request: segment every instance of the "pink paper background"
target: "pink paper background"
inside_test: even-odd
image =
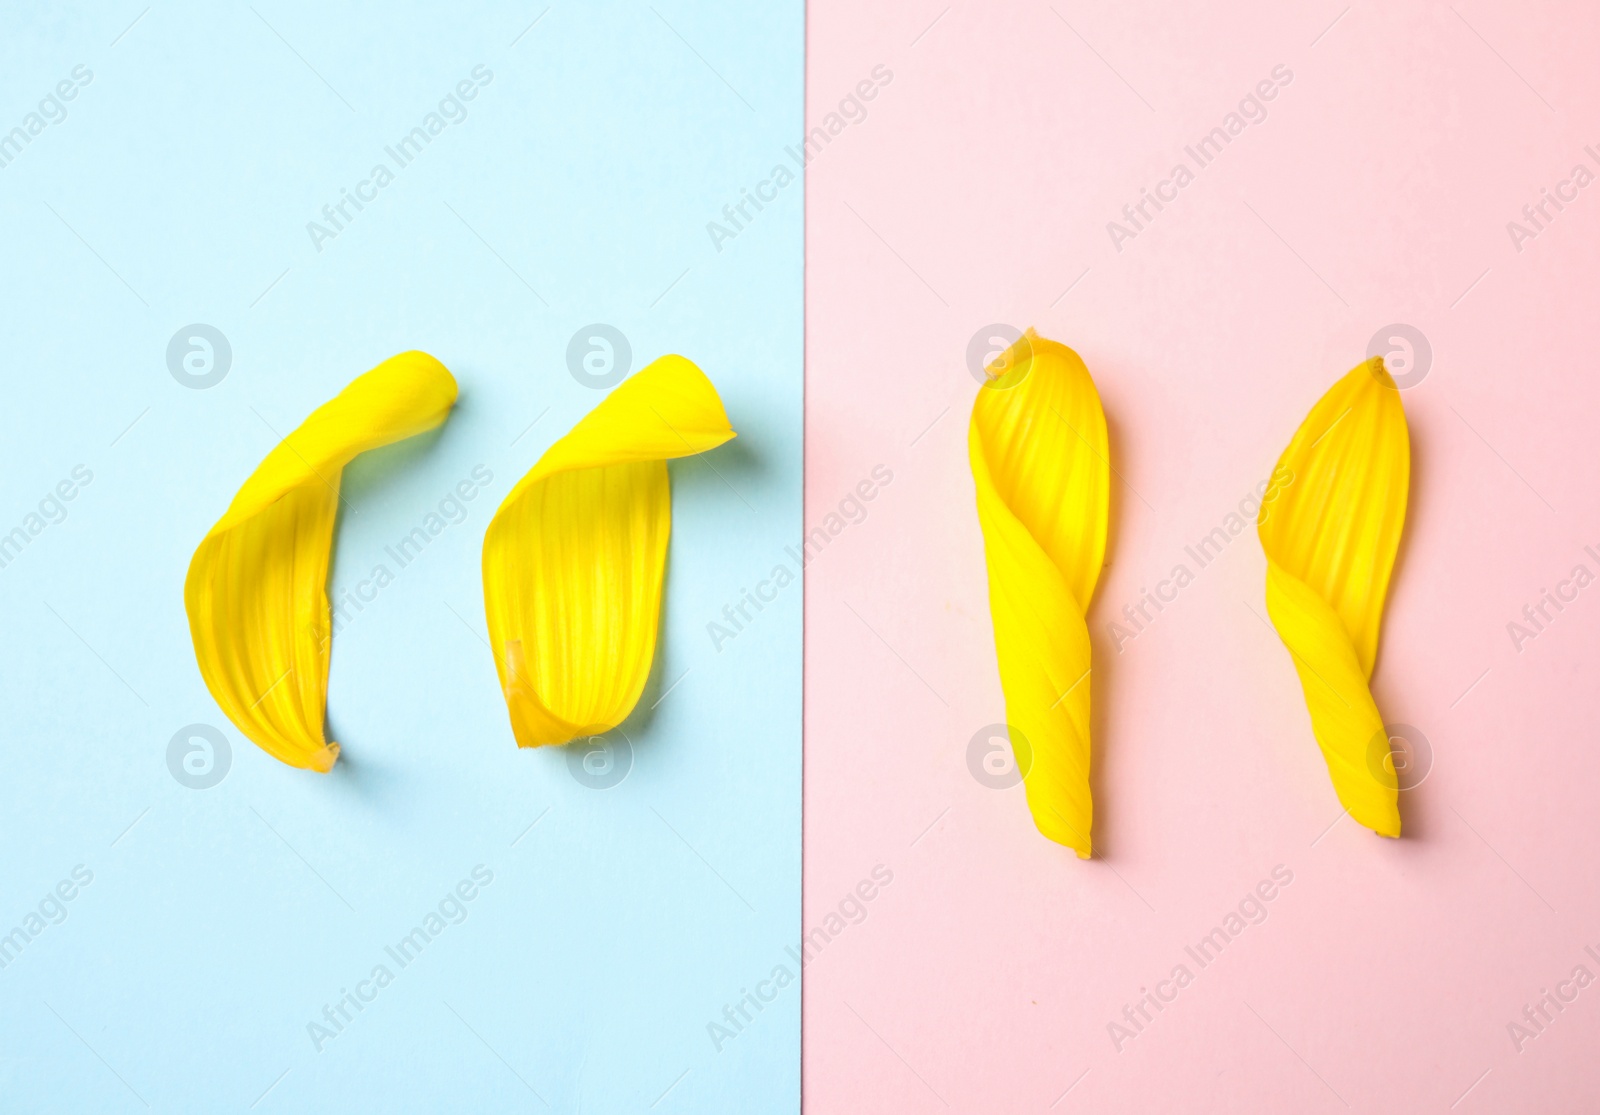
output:
[[[1518,1053],[1507,1025],[1600,948],[1595,674],[1600,585],[1591,586],[1518,652],[1506,625],[1600,546],[1593,346],[1600,183],[1591,184],[1519,253],[1505,226],[1600,148],[1599,14],[1579,3],[1369,5],[981,3],[812,1],[809,12],[808,117],[814,126],[881,63],[894,78],[814,161],[807,181],[807,524],[818,525],[879,464],[894,475],[807,571],[805,925],[819,926],[879,863],[894,877],[805,969],[803,1080],[806,1111],[1594,1111],[1599,1090],[1600,982],[1589,987]],[[1414,324],[1432,342],[1432,368],[1404,397],[1414,444],[1410,509],[1373,686],[1386,720],[1415,725],[1432,743],[1432,770],[1402,801],[1405,838],[1389,842],[1341,819],[1287,653],[1262,618],[1264,562],[1252,526],[1119,654],[1107,626],[1162,577],[1259,482],[1315,400],[1389,322]],[[1093,608],[1097,858],[1087,864],[1035,833],[1020,788],[989,790],[968,772],[968,741],[1004,718],[965,440],[975,382],[965,363],[969,338],[991,322],[1029,325],[1078,349],[1096,378],[1111,429],[1114,504],[1107,566]],[[1248,127],[1138,236],[1115,251],[1105,227],[1281,63],[1294,74],[1261,123]],[[1204,971],[1184,953],[1280,863],[1295,881]],[[1106,1025],[1182,961],[1196,979],[1118,1053]]]

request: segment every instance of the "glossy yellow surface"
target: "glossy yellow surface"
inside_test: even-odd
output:
[[[340,748],[325,738],[325,706],[332,628],[326,586],[343,467],[359,453],[434,428],[445,420],[457,396],[457,383],[441,363],[425,353],[407,351],[353,380],[339,395],[315,411],[264,459],[194,553],[185,583],[185,601],[198,665],[209,690],[232,722],[265,751],[289,765],[325,772],[332,768]]]
[[[634,708],[648,678],[656,640],[664,568],[671,522],[671,502],[666,461],[710,450],[735,436],[713,385],[697,366],[681,356],[664,356],[623,382],[547,451],[506,497],[487,530],[482,558],[485,607],[490,639],[516,742],[523,747],[559,744],[614,729]]]
[[[1085,616],[1102,568],[1106,540],[1109,490],[1109,452],[1105,419],[1096,388],[1082,360],[1072,349],[1029,332],[988,368],[990,378],[975,400],[969,431],[969,454],[985,548],[997,658],[1014,753],[1024,776],[1028,804],[1040,833],[1088,858],[1091,854],[1092,804],[1090,789],[1090,642]]]
[[[1397,783],[1387,733],[1368,686],[1376,655],[1383,606],[1404,522],[1409,480],[1409,435],[1400,395],[1378,356],[1349,371],[1316,404],[1279,460],[1276,475],[1286,470],[1294,477],[1260,513],[1257,530],[1268,560],[1266,593],[1267,611],[1292,657],[1302,685],[1313,728],[1340,802],[1359,823],[1386,837],[1400,835]]]

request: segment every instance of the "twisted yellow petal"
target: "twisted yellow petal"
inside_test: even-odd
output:
[[[208,688],[231,721],[265,751],[289,765],[325,772],[333,768],[339,745],[325,740],[324,719],[331,636],[326,583],[343,467],[359,453],[441,425],[457,397],[457,384],[445,367],[428,354],[412,351],[394,357],[355,379],[336,397],[316,410],[263,460],[194,553],[185,584],[185,600],[197,661]]]
[[[1279,460],[1273,481],[1277,496],[1263,502],[1257,528],[1268,562],[1266,598],[1269,615],[1294,659],[1313,725],[1340,802],[1359,823],[1387,837],[1400,835],[1397,782],[1384,723],[1368,687],[1375,660],[1382,611],[1405,516],[1409,478],[1409,437],[1400,395],[1379,356],[1352,369],[1316,404]]]
[[[1090,790],[1090,642],[1085,616],[1101,570],[1106,540],[1109,488],[1107,429],[1098,394],[1084,363],[1073,350],[1029,331],[987,369],[990,378],[975,399],[969,431],[969,453],[985,547],[997,657],[1014,752],[1024,776],[1028,804],[1040,833],[1088,858],[1091,853],[1092,804]]]
[[[519,747],[562,743],[615,728],[633,710],[648,677],[655,645],[672,507],[665,460],[701,453],[735,437],[713,385],[694,363],[676,355],[663,357],[625,381],[548,450],[507,496],[487,529],[482,558],[486,616],[499,677]]]

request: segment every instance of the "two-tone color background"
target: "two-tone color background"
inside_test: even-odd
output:
[[[0,1111],[1127,1112],[1579,1112],[1595,1107],[1600,1016],[1600,955],[1595,674],[1600,591],[1593,307],[1600,226],[1599,18],[1579,4],[1102,5],[1040,2],[325,6],[258,2],[0,10],[0,537],[0,667],[0,934],[0,1068]],[[739,438],[724,451],[673,465],[674,529],[656,677],[625,732],[592,752],[515,749],[484,640],[477,550],[493,508],[544,448],[604,396],[590,380],[676,350],[717,383]],[[1108,562],[1093,608],[1097,858],[1086,863],[1037,836],[1009,764],[964,434],[978,369],[1007,335],[1031,325],[1082,353],[1104,398],[1116,471]],[[407,347],[438,355],[463,386],[444,429],[347,469],[330,596],[351,602],[336,633],[328,713],[341,764],[322,778],[271,761],[222,718],[195,670],[180,595],[189,554],[252,468],[284,433],[356,374]],[[1260,546],[1228,526],[1317,396],[1376,345],[1403,374],[1413,448],[1412,498],[1373,685],[1379,707],[1410,746],[1402,841],[1381,841],[1339,814],[1287,654],[1264,619]],[[381,964],[394,978],[324,1041],[309,1029]],[[388,550],[434,512],[449,524],[403,566]],[[439,929],[403,968],[386,951],[434,915]],[[1138,1005],[1182,964],[1193,978],[1157,1011]],[[1158,611],[1143,602],[1183,565],[1193,578]],[[388,151],[434,113],[438,135]]]

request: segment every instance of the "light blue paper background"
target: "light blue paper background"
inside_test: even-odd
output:
[[[802,185],[791,185],[718,253],[705,225],[771,168],[802,129],[802,4],[491,5],[131,4],[71,15],[50,4],[9,5],[0,19],[0,130],[10,130],[81,63],[94,77],[0,174],[5,392],[0,407],[0,534],[17,526],[80,463],[94,478],[0,573],[1,933],[18,924],[80,863],[94,878],[0,973],[0,1102],[6,1111],[796,1111],[799,1091],[799,983],[789,986],[718,1053],[706,1026],[785,959],[800,913],[800,585],[792,585],[718,652],[706,625],[782,560],[801,517]],[[669,350],[691,356],[716,382],[740,438],[714,455],[673,465],[674,525],[657,674],[632,722],[633,768],[614,789],[580,785],[561,750],[515,748],[484,636],[478,550],[494,507],[539,454],[603,396],[567,372],[568,339],[591,321],[615,324],[632,343],[634,368]],[[191,552],[277,438],[361,371],[408,347],[432,352],[457,375],[462,399],[443,431],[359,460],[347,471],[331,589],[336,597],[383,562],[396,576],[335,638],[328,717],[344,756],[329,777],[287,768],[259,751],[223,717],[198,677],[181,600]],[[304,228],[480,63],[494,74],[477,99],[319,253]],[[198,321],[222,330],[234,354],[221,384],[194,391],[169,375],[165,351],[175,330]],[[223,731],[232,766],[214,789],[187,789],[168,771],[168,739],[195,721]],[[494,881],[404,970],[384,954],[480,863]],[[494,479],[404,570],[385,553],[480,463]],[[319,1053],[306,1027],[381,962],[396,978]]]

